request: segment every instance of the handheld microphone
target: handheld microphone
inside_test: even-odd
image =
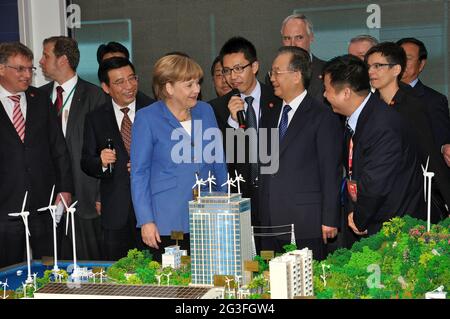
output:
[[[108,138],[107,141],[107,148],[111,150],[115,149],[114,148],[113,140],[110,138]],[[111,175],[114,169],[114,163],[110,163],[107,168],[110,174],[111,172]]]
[[[245,129],[246,127],[245,119],[244,114],[244,110],[241,110],[237,112],[237,116],[238,122],[240,128]],[[240,97],[240,91],[236,88],[232,90],[232,96],[236,96]]]

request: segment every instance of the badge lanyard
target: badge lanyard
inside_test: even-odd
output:
[[[352,178],[352,173],[353,155],[353,140],[354,139],[350,138],[349,145],[349,151],[348,162],[348,166],[349,180],[353,179]]]
[[[76,87],[76,84],[69,93],[67,97],[63,103],[63,104],[59,112],[58,111],[58,116],[62,116],[61,115],[66,105],[74,91]],[[52,91],[51,100],[53,100],[53,93]]]

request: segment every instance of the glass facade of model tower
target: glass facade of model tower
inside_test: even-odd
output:
[[[250,199],[242,198],[240,194],[233,194],[229,197],[223,193],[205,193],[194,201],[189,202],[191,259],[192,285],[214,285],[214,275],[242,276],[244,284],[249,281],[243,269],[244,261],[252,259],[252,252],[250,205]]]

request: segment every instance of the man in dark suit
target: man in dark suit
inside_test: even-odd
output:
[[[84,172],[93,177],[100,179],[100,194],[102,206],[101,219],[103,234],[103,251],[107,260],[117,260],[127,255],[128,250],[135,248],[143,249],[142,239],[136,225],[136,220],[131,199],[130,182],[130,156],[129,151],[131,139],[131,128],[135,117],[136,111],[143,107],[150,105],[155,100],[136,98],[138,86],[138,81],[133,64],[127,58],[116,57],[104,60],[100,65],[98,76],[104,90],[112,99],[92,112],[88,113],[85,120],[83,149],[82,153],[81,166]],[[113,141],[114,150],[108,149],[107,144],[108,138]],[[113,165],[112,171],[108,170],[108,165]]]
[[[347,175],[347,189],[348,201],[346,207],[349,227],[358,235],[373,235],[381,229],[383,223],[393,217],[416,213],[420,209],[424,208],[421,171],[415,144],[411,137],[413,133],[408,124],[402,117],[374,94],[370,93],[370,88],[367,65],[357,57],[350,55],[340,57],[334,58],[325,65],[324,73],[325,96],[330,103],[334,112],[347,116],[346,125],[344,163]]]
[[[296,241],[298,249],[307,247],[313,250],[314,259],[321,260],[326,257],[326,240],[336,237],[340,219],[340,191],[343,133],[339,118],[329,107],[313,98],[305,88],[310,80],[311,70],[308,51],[297,47],[289,46],[280,48],[269,73],[276,95],[284,100],[281,112],[279,108],[263,119],[262,128],[278,127],[279,135],[279,154],[271,154],[274,161],[274,156],[278,157],[279,165],[278,171],[272,174],[260,174],[260,214],[263,225],[277,226],[294,224]],[[282,246],[290,242],[290,236],[276,238],[264,237],[260,247],[282,251]]]
[[[443,217],[448,215],[448,211],[445,205],[450,206],[450,179],[448,169],[434,141],[431,126],[431,121],[424,105],[411,91],[411,87],[400,82],[406,63],[406,55],[404,50],[397,44],[390,42],[385,42],[373,47],[366,53],[366,60],[369,70],[369,75],[372,86],[377,89],[382,99],[389,105],[399,112],[409,124],[413,130],[414,135],[414,139],[418,145],[419,157],[420,162],[425,168],[429,156],[429,171],[435,172],[432,199],[432,222],[437,222]],[[419,218],[426,219],[426,215],[415,215]]]
[[[74,200],[78,200],[78,209],[75,215],[77,239],[76,243],[78,258],[88,260],[97,260],[102,258],[100,247],[101,230],[99,216],[99,209],[95,207],[100,185],[97,180],[89,176],[82,171],[80,165],[85,115],[105,102],[105,95],[100,88],[80,78],[76,72],[80,56],[77,43],[74,39],[62,36],[45,39],[43,43],[43,55],[39,63],[45,76],[53,81],[41,87],[50,97],[58,113],[61,126],[71,158],[75,189]],[[63,235],[63,244],[61,248],[62,258],[67,258],[72,255],[71,240]]]
[[[396,42],[405,50],[407,59],[405,71],[402,77],[402,82],[410,85],[415,93],[422,101],[426,108],[431,120],[432,131],[438,151],[442,153],[448,167],[450,167],[450,120],[448,104],[448,100],[446,96],[423,84],[419,78],[420,73],[423,71],[427,61],[427,50],[423,42],[415,38],[403,38]]]
[[[18,42],[0,44],[0,143],[2,150],[0,157],[0,267],[22,262],[25,258],[25,232],[22,218],[8,216],[9,213],[20,212],[25,193],[28,192],[25,208],[30,214],[28,219],[31,237],[30,242],[34,259],[53,255],[52,224],[50,214],[35,212],[39,208],[47,206],[53,185],[55,185],[55,206],[59,203],[61,194],[69,204],[73,189],[69,155],[61,132],[58,126],[56,114],[50,107],[51,103],[47,95],[35,88],[30,86],[34,69],[33,64],[33,54],[29,48]]]
[[[99,65],[105,60],[114,57],[123,57],[130,60],[130,54],[128,50],[125,46],[118,42],[111,41],[110,43],[100,45],[97,50],[97,60]],[[138,90],[136,98],[143,101],[151,98],[144,93]]]
[[[325,61],[321,60],[311,53],[311,45],[314,40],[313,26],[310,20],[303,14],[294,14],[285,18],[282,24],[281,28],[282,44],[285,46],[294,46],[299,47],[309,52],[311,64],[311,78],[309,86],[307,87],[308,93],[319,101],[324,101],[323,92],[324,88],[323,86],[322,71]],[[266,77],[266,84],[271,84],[270,79]]]
[[[218,124],[223,134],[228,166],[228,170],[232,175],[236,169],[238,174],[242,174],[246,182],[241,187],[243,197],[251,198],[252,216],[252,224],[258,224],[258,162],[259,158],[257,153],[259,128],[262,119],[275,109],[280,107],[281,100],[274,96],[272,88],[259,82],[256,77],[259,67],[255,46],[249,41],[241,37],[233,37],[224,44],[220,52],[220,56],[223,68],[223,73],[230,86],[240,92],[239,96],[234,96],[233,91],[209,102],[213,107]],[[249,135],[249,140],[244,147],[238,147],[237,137],[229,133],[240,132],[237,116],[238,111],[245,111],[245,123],[247,127],[245,133]],[[246,157],[241,162],[238,157]],[[234,144],[234,151],[230,147]]]

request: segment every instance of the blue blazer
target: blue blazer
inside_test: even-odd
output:
[[[216,121],[213,110],[209,104],[199,101],[191,111],[192,124],[191,137],[185,130],[171,112],[163,101],[158,101],[138,111],[132,129],[131,158],[131,191],[138,227],[148,223],[153,222],[157,225],[160,235],[170,235],[172,231],[178,231],[189,232],[189,217],[188,202],[193,199],[193,192],[192,188],[195,183],[195,172],[206,181],[209,170],[216,178],[216,190],[226,190],[220,186],[228,179],[221,134]]]

